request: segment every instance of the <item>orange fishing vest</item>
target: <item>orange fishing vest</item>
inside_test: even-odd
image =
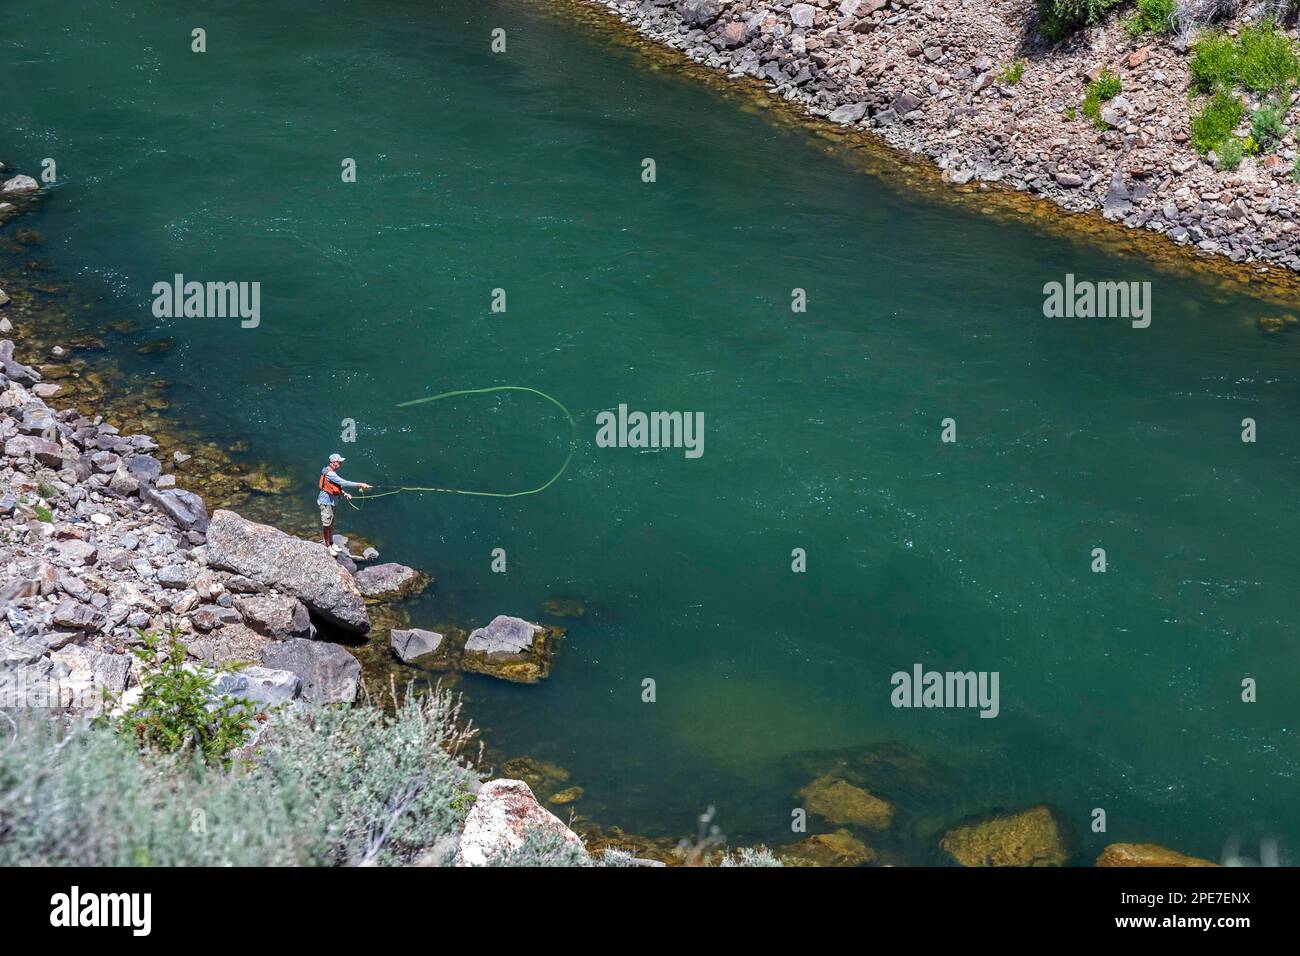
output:
[[[318,484],[320,489],[332,496],[338,495],[342,490],[340,486],[329,480],[326,474],[322,472]]]

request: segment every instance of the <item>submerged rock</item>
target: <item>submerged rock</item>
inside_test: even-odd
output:
[[[502,772],[509,774],[511,778],[524,780],[535,793],[553,793],[570,780],[571,775],[568,770],[552,761],[542,760],[529,756],[510,758],[502,766]]]
[[[891,804],[838,776],[830,774],[818,778],[807,785],[798,792],[805,810],[834,824],[846,824],[874,830],[887,830],[892,823],[894,809]]]
[[[557,836],[564,844],[586,852],[580,839],[554,815],[539,804],[528,785],[520,780],[498,779],[483,784],[466,819],[456,859],[458,866],[485,866],[494,858],[508,854],[522,846],[529,831],[539,831]]]
[[[960,776],[951,768],[903,744],[884,742],[861,746],[795,753],[785,761],[789,773],[799,779],[809,779],[832,775],[864,789],[894,806],[896,813],[928,815],[944,808],[963,785]]]
[[[846,867],[859,866],[874,862],[877,858],[876,852],[844,828],[831,833],[815,835],[783,849],[777,855],[787,866]]]
[[[366,633],[369,628],[369,619],[363,598],[350,574],[336,563],[322,544],[304,541],[272,527],[249,521],[231,511],[217,510],[207,531],[208,561],[212,566],[240,574],[259,584],[293,595],[324,620],[354,633]]]
[[[326,703],[350,703],[356,700],[360,688],[361,670],[358,660],[341,646],[325,642],[298,638],[285,641],[270,642],[262,651],[262,663],[267,667],[294,672],[302,679],[302,695],[305,699]]]
[[[1213,867],[1219,864],[1202,859],[1188,856],[1162,846],[1150,844],[1134,844],[1118,843],[1107,846],[1097,859],[1095,865],[1099,867]]]
[[[461,665],[463,670],[521,683],[534,683],[548,676],[555,651],[555,646],[562,631],[531,623],[519,618],[499,615],[489,625],[471,632],[465,644]]]
[[[1040,806],[1017,814],[1005,815],[954,828],[943,837],[940,846],[963,866],[1062,866],[1068,857],[1063,838],[1063,830],[1054,813],[1047,806]]]
[[[548,599],[541,606],[542,612],[550,616],[558,617],[581,618],[586,615],[587,609],[585,602],[579,598],[573,597],[556,596]]]

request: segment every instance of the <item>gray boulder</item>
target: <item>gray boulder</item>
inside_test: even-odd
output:
[[[264,586],[273,588],[300,599],[309,610],[325,620],[351,632],[366,633],[370,627],[364,600],[352,577],[334,561],[322,544],[304,541],[269,526],[249,521],[230,511],[217,510],[207,530],[208,561],[210,565],[242,575]]]
[[[169,517],[181,530],[206,532],[209,522],[209,518],[201,496],[181,489],[159,490],[147,487],[141,490],[141,498]]]
[[[314,633],[307,608],[300,600],[289,595],[261,594],[249,596],[240,596],[234,600],[234,607],[249,627],[262,634],[278,640],[312,637]]]
[[[416,570],[399,564],[391,562],[368,567],[356,573],[354,577],[356,584],[362,595],[368,598],[391,598],[419,592],[426,586],[428,578]]]
[[[63,456],[62,448],[59,444],[36,436],[20,435],[5,441],[4,452],[7,457],[15,459],[31,456],[41,463],[55,467],[61,467]]]
[[[74,600],[64,600],[54,609],[51,620],[56,626],[92,631],[98,631],[103,629],[107,623],[105,615],[86,604],[82,604]]]
[[[214,692],[224,696],[247,699],[256,703],[273,706],[285,703],[300,696],[302,685],[301,677],[289,670],[276,670],[258,666],[248,666],[232,673],[222,673],[216,678],[213,688]]]
[[[704,26],[710,24],[718,18],[722,10],[722,3],[718,0],[680,0],[678,7],[679,13],[687,24],[698,26]]]
[[[462,659],[462,670],[479,673],[518,683],[534,683],[548,676],[561,630],[544,627],[518,618],[501,615],[496,617],[489,625],[471,632],[465,644]]]
[[[138,455],[127,460],[127,468],[132,477],[143,484],[154,484],[161,474],[161,463],[150,455]]]
[[[191,575],[183,565],[175,564],[169,564],[158,569],[156,579],[160,585],[166,588],[184,589],[190,586]]]
[[[852,124],[861,120],[867,111],[867,103],[860,102],[840,106],[831,112],[827,117],[829,121],[841,124]]]
[[[270,668],[291,671],[302,679],[302,697],[326,704],[355,702],[360,687],[361,671],[359,661],[340,645],[305,639],[292,639],[269,643],[262,652],[262,664]]]
[[[35,192],[39,190],[39,185],[35,179],[27,175],[19,174],[5,181],[0,189],[0,193],[11,195]]]
[[[444,637],[441,633],[416,628],[403,630],[393,630],[390,634],[390,646],[394,654],[404,663],[413,663],[418,659],[437,654],[443,645]]]

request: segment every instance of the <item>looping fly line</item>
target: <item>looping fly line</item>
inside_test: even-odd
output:
[[[513,492],[496,492],[436,487],[402,486],[375,494],[353,495],[354,499],[363,500],[380,498],[407,492],[430,493],[443,493],[485,497],[512,498],[536,494],[546,490],[560,478],[567,468],[576,450],[577,430],[576,422],[567,408],[555,398],[539,390],[523,386],[504,385],[475,389],[456,390],[397,404],[398,409],[465,395],[475,395],[506,391],[527,392],[541,397],[555,405],[563,412],[571,427],[571,431],[568,454],[559,468],[545,483],[535,488]],[[353,508],[360,509],[348,499]]]

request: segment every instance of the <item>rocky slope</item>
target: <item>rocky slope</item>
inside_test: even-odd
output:
[[[1128,38],[1119,16],[1052,46],[1037,37],[1035,3],[1015,0],[583,0],[609,10],[648,37],[735,78],[757,78],[798,109],[855,130],[874,132],[893,146],[931,158],[953,185],[996,184],[1041,195],[1070,211],[1100,210],[1108,219],[1168,236],[1172,241],[1239,262],[1260,261],[1300,271],[1299,195],[1291,174],[1296,155],[1295,133],[1286,135],[1274,156],[1246,158],[1236,171],[1219,172],[1190,146],[1189,56],[1179,37]],[[1079,112],[1087,83],[1105,68],[1118,74],[1124,89],[1102,112],[1106,129],[1098,129]],[[1023,60],[1023,74],[1013,82],[1009,68]],[[1292,108],[1287,128],[1298,118]]]

